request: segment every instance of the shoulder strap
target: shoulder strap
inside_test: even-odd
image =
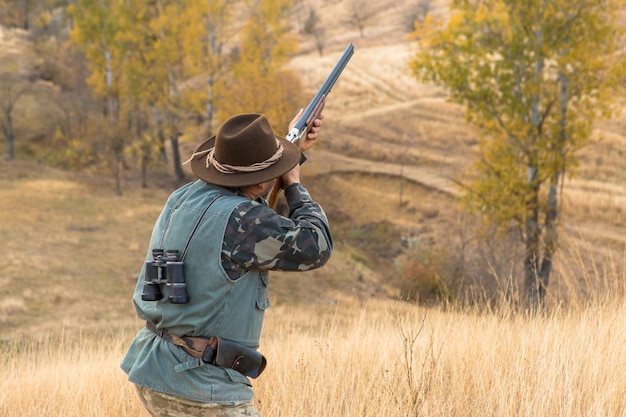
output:
[[[212,200],[203,211],[200,216],[195,225],[186,243],[180,259],[181,262],[184,261],[190,242],[193,236],[197,230],[205,215],[209,209],[216,201],[222,197],[223,196],[218,196]]]

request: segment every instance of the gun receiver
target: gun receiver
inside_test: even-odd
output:
[[[313,98],[309,103],[301,116],[287,135],[286,139],[298,146],[303,138],[310,130],[315,119],[320,117],[325,104],[325,97],[329,94],[335,83],[351,58],[354,52],[354,45],[350,43],[337,63],[321,87]],[[282,182],[279,178],[276,182],[269,196],[268,201],[270,207],[275,207],[276,200],[278,193],[282,187]]]

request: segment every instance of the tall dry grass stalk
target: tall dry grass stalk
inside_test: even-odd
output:
[[[621,330],[626,323],[626,308],[623,303],[611,303],[601,307],[529,317],[520,314],[503,320],[500,315],[459,311],[428,310],[409,305],[382,303],[351,311],[347,305],[342,314],[352,314],[344,325],[324,319],[320,328],[288,332],[284,328],[273,332],[268,349],[273,362],[267,375],[261,381],[258,398],[265,416],[436,416],[626,416],[626,358],[624,354],[626,335]],[[299,312],[289,311],[279,317],[296,317]]]
[[[12,341],[0,346],[0,364],[3,376],[0,386],[0,416],[40,417],[57,416],[71,417],[140,416],[144,415],[140,405],[136,403],[134,390],[127,383],[119,367],[121,355],[128,341],[126,337],[116,336],[94,337],[71,337],[62,334],[46,336],[36,341]]]
[[[279,306],[269,311],[262,348],[269,361],[268,369],[255,383],[256,404],[265,417],[327,416],[468,416],[626,416],[626,331],[626,304],[622,299],[580,309],[562,309],[534,316],[423,308],[407,303],[377,301],[362,305],[352,301],[343,301],[335,305]],[[35,343],[12,342],[2,349],[3,380],[0,387],[0,416],[146,416],[118,364],[133,334],[120,334],[103,339],[62,337],[58,340],[49,337]]]
[[[570,234],[563,237],[563,247],[558,253],[559,259],[554,272],[555,277],[548,291],[552,296],[552,303],[558,303],[566,305],[570,309],[582,310],[588,307],[599,307],[616,300],[626,300],[626,271],[624,267],[626,263],[626,252],[619,248],[612,249],[603,247],[592,240],[584,239],[584,237]]]

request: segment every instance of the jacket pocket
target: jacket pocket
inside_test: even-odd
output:
[[[248,386],[252,386],[252,385],[249,379],[245,376],[239,372],[232,369],[226,368],[222,368],[226,373],[231,381],[232,382],[236,383],[240,383]]]
[[[258,281],[257,294],[256,305],[259,310],[264,310],[270,307],[270,303],[268,298],[268,294],[269,276],[267,271],[260,272],[260,278]]]

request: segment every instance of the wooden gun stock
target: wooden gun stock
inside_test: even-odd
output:
[[[281,177],[280,177],[278,178],[277,178],[273,187],[268,197],[268,204],[271,208],[276,209],[276,204],[278,195],[280,191],[283,187],[283,182]]]

